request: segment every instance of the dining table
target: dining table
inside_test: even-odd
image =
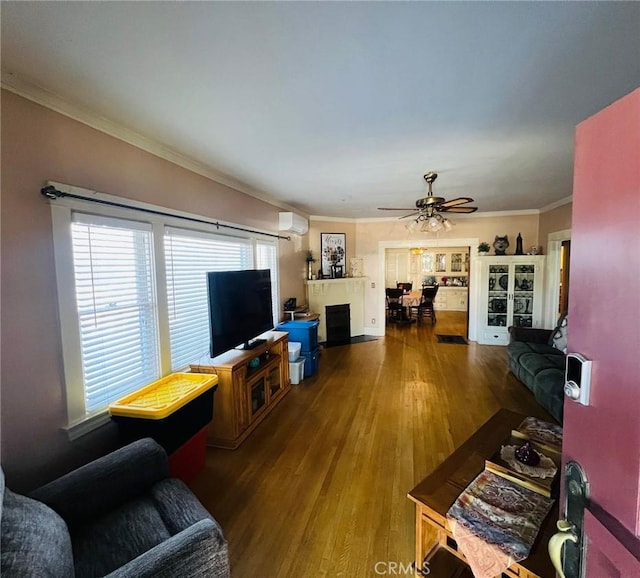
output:
[[[402,305],[407,308],[416,307],[420,304],[422,296],[422,290],[413,290],[409,292],[402,295]]]
[[[410,312],[410,308],[416,306],[420,303],[422,293],[419,289],[418,291],[412,291],[403,293],[401,297],[401,305],[402,307],[400,316],[393,318],[390,322],[397,324],[409,324],[414,323],[417,321],[411,318]]]

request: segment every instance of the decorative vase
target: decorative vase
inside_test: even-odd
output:
[[[351,269],[350,273],[351,277],[361,277],[363,274],[363,258],[350,258],[350,269]]]
[[[307,280],[312,280],[313,276],[313,261],[307,261]]]
[[[515,456],[517,460],[527,465],[533,466],[537,466],[540,462],[540,457],[538,453],[534,450],[529,441],[524,444],[524,445],[515,450]]]

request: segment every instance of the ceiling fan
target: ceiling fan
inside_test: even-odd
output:
[[[416,209],[400,208],[379,207],[378,210],[389,210],[412,211],[409,213],[398,218],[403,219],[411,216],[418,215],[405,227],[411,232],[415,232],[418,228],[423,232],[431,232],[436,233],[442,230],[449,231],[452,229],[452,223],[439,213],[445,212],[454,213],[472,213],[477,211],[477,207],[465,207],[459,206],[473,201],[473,199],[468,197],[460,197],[447,201],[442,197],[437,197],[433,195],[432,186],[438,175],[434,172],[429,172],[423,176],[428,185],[428,195],[416,201]]]
[[[429,172],[423,176],[428,185],[428,196],[417,200],[415,209],[407,208],[399,208],[379,207],[378,210],[412,211],[406,215],[403,215],[400,219],[415,215],[424,216],[425,219],[433,216],[437,213],[445,212],[456,213],[473,213],[479,209],[476,207],[461,207],[461,205],[474,201],[468,197],[460,197],[447,201],[442,197],[433,196],[432,185],[438,176],[436,172]]]

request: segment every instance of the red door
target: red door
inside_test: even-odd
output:
[[[589,484],[587,508],[584,517],[584,535],[586,543],[585,576],[589,578],[640,576],[640,346],[640,88],[578,125],[576,135],[572,228],[568,350],[579,353],[592,361],[590,401],[587,407],[565,398],[563,455],[565,461],[576,461],[582,468]]]

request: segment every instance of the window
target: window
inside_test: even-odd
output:
[[[209,318],[206,273],[210,271],[268,268],[272,274],[274,316],[278,313],[277,243],[249,234],[221,235],[217,226],[200,223],[188,229],[183,220],[166,215],[137,213],[126,208],[117,208],[64,198],[51,202],[67,406],[69,437],[74,439],[108,420],[105,410],[111,402],[171,372],[186,370],[189,364],[209,356]],[[86,195],[91,192],[56,184],[57,188]],[[100,198],[122,203],[122,198],[99,194]],[[153,210],[161,208],[145,205]]]
[[[171,358],[171,367],[173,371],[179,370],[207,355],[209,350],[209,323],[207,281],[207,271],[239,270],[250,268],[252,247],[249,240],[218,236],[181,229],[167,228],[165,234],[165,251]]]
[[[71,229],[73,252],[74,278],[80,343],[85,404],[85,411],[89,414],[103,408],[111,402],[159,377],[158,336],[155,285],[153,276],[151,227],[137,223],[75,213]]]
[[[271,273],[272,289],[272,296],[273,318],[275,323],[279,315],[278,289],[277,282],[278,278],[277,271],[277,253],[276,244],[273,242],[258,240],[256,243],[256,269],[270,269]]]

